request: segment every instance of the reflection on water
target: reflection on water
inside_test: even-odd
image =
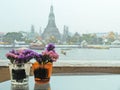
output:
[[[35,83],[34,86],[34,90],[51,90],[50,85],[49,83],[45,84],[39,84]]]
[[[29,90],[29,85],[15,85],[11,84],[11,90]]]

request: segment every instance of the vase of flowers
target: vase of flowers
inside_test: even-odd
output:
[[[41,53],[43,54],[36,53],[35,56],[36,62],[33,63],[32,66],[33,71],[34,75],[35,82],[40,84],[44,84],[49,82],[50,78],[50,77],[52,73],[53,62],[54,62],[58,59],[59,55],[56,53],[54,49],[55,49],[55,46],[53,44],[49,44],[46,49],[46,50]]]
[[[28,49],[20,48],[21,49],[14,50],[14,49],[10,51],[6,54],[6,57],[10,60],[9,67],[10,73],[11,83],[14,84],[20,84],[18,85],[28,84],[28,79],[30,71],[30,65],[31,65],[29,61],[33,58],[34,58],[34,52],[33,51]]]

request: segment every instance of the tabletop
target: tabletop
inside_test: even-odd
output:
[[[32,76],[29,77],[29,83],[28,85],[20,86],[11,85],[10,79],[9,81],[7,81],[0,83],[0,90],[120,90],[120,75],[118,74],[106,74],[104,75],[59,75],[51,76],[50,82],[47,84],[42,84],[44,85],[38,84],[37,85],[34,81],[34,77]]]

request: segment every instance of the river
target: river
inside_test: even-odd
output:
[[[56,51],[59,55],[59,60],[120,60],[120,48],[116,48],[104,49],[92,49],[78,48],[74,48],[66,49],[56,48]],[[0,48],[0,60],[7,60],[7,57],[6,59],[5,55],[9,50],[11,50],[10,48],[4,49],[6,48]],[[41,53],[43,51],[41,50],[34,50]],[[62,54],[61,51],[65,52],[66,54],[67,55]]]

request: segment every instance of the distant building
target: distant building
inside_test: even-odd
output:
[[[62,42],[65,43],[67,42],[65,41],[67,41],[69,37],[69,33],[68,26],[66,26],[64,25],[62,38]]]
[[[4,41],[3,40],[3,36],[6,35],[2,32],[0,32],[0,42]]]
[[[110,43],[113,45],[120,45],[120,40],[116,40]]]
[[[39,33],[40,37],[42,35],[42,31],[40,26]]]
[[[37,32],[36,34],[35,29],[33,25],[31,25],[31,30],[28,34],[28,39],[33,41],[34,40],[35,40],[37,36]]]
[[[55,40],[60,41],[61,37],[60,33],[56,25],[55,20],[55,16],[53,10],[53,5],[52,7],[51,5],[50,10],[49,16],[48,23],[42,34],[42,39],[46,41],[52,38],[57,39]]]
[[[14,40],[14,44],[17,45],[25,45],[26,44],[25,41],[20,41]]]

